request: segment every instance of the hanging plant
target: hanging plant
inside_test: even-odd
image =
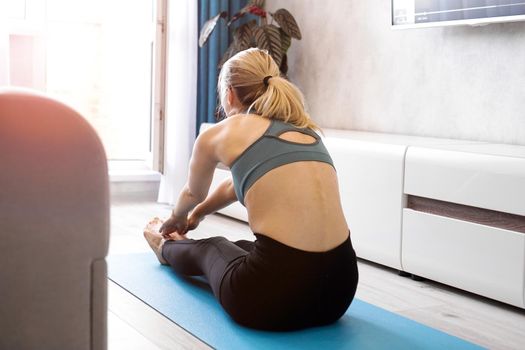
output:
[[[231,57],[241,51],[253,47],[267,50],[280,68],[282,74],[285,75],[288,69],[287,62],[287,52],[291,44],[292,38],[299,40],[302,38],[301,33],[296,21],[289,11],[285,9],[279,9],[273,13],[269,12],[264,9],[264,0],[250,0],[249,4],[236,13],[228,20],[228,13],[224,11],[211,18],[205,23],[201,29],[199,40],[199,46],[203,48],[219,21],[223,19],[228,27],[232,29],[232,24],[246,15],[251,14],[257,16],[258,18],[243,24],[234,29],[232,33],[233,37],[233,41],[224,54],[219,64],[219,68]],[[271,18],[271,22],[268,24],[268,14]]]

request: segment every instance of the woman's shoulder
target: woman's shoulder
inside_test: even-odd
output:
[[[218,134],[225,138],[231,139],[236,137],[236,136],[245,138],[245,136],[260,128],[263,128],[269,124],[269,119],[258,115],[252,114],[237,114],[229,117],[217,123],[213,126],[208,129],[211,133]]]
[[[224,123],[227,125],[234,127],[251,126],[262,123],[267,123],[269,119],[256,114],[236,114],[225,119],[220,123]]]
[[[220,154],[230,149],[235,148],[239,145],[244,143],[252,138],[252,135],[256,135],[260,133],[259,130],[264,131],[270,122],[268,119],[257,115],[240,114],[231,116],[209,127],[204,131],[199,134],[196,143],[201,144],[205,147],[214,147]]]

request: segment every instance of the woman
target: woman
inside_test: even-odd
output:
[[[218,86],[221,103],[227,118],[201,134],[196,140],[190,165],[189,177],[170,218],[157,230],[161,223],[157,218],[145,229],[145,236],[162,264],[170,264],[176,272],[186,275],[205,275],[216,297],[229,315],[240,324],[254,328],[270,330],[290,330],[333,323],[343,315],[354,297],[358,279],[356,256],[351,244],[348,227],[341,207],[336,174],[332,161],[321,140],[314,130],[318,129],[305,111],[302,94],[294,85],[279,76],[279,69],[267,52],[254,48],[239,53],[225,63],[220,73]],[[231,242],[222,237],[197,240],[187,239],[185,234],[196,227],[204,217],[238,200],[247,208],[250,226],[257,238],[256,242],[243,241]],[[232,172],[232,178],[223,182],[211,195],[207,196],[214,170],[219,162],[228,166]]]

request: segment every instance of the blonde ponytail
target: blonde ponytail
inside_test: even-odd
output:
[[[267,118],[281,120],[301,128],[320,129],[311,119],[305,109],[304,97],[298,88],[287,80],[279,76],[279,69],[274,61],[266,51],[254,48],[239,52],[224,64],[219,77],[218,90],[223,106],[228,87],[232,87],[235,91],[239,100],[246,108],[247,113],[253,112]]]

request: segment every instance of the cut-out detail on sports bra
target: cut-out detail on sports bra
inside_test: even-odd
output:
[[[244,196],[251,186],[260,178],[271,170],[286,164],[302,161],[316,161],[328,163],[333,166],[333,162],[319,135],[312,130],[306,128],[302,129],[281,121],[275,120],[271,120],[270,124],[265,133],[242,152],[231,165],[231,169],[234,187],[239,202],[244,205]],[[298,132],[312,137],[315,141],[311,143],[301,143],[280,138],[279,136],[287,132]]]
[[[299,131],[285,131],[281,133],[276,136],[281,140],[296,144],[311,145],[313,145],[317,143],[317,139],[309,134]],[[298,135],[303,136],[303,140],[308,140],[304,142],[287,138],[287,136],[300,136]]]

